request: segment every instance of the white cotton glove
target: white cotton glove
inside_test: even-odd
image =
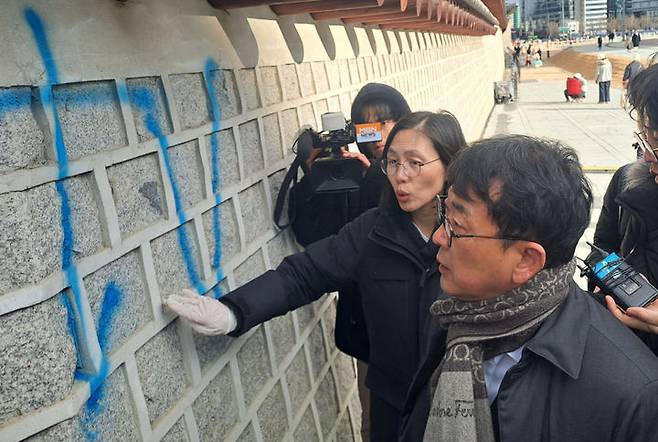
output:
[[[181,295],[172,295],[165,300],[165,305],[171,310],[189,322],[192,329],[199,333],[206,335],[224,335],[229,333],[236,329],[237,325],[236,317],[229,307],[210,296],[201,296],[189,289],[183,289]]]

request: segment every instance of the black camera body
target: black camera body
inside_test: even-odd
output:
[[[313,163],[310,175],[311,185],[315,193],[334,193],[351,192],[359,190],[363,179],[363,169],[360,160],[343,157],[341,148],[355,142],[372,142],[381,140],[381,125],[377,123],[373,124],[355,125],[350,121],[346,121],[342,113],[338,112],[329,112],[322,115],[323,132],[317,132],[309,128],[298,138],[298,152],[305,152],[305,156],[310,155],[311,148],[317,148],[323,150]]]
[[[658,290],[644,277],[615,253],[609,253],[589,243],[592,248],[591,252],[584,261],[586,267],[581,269],[583,275],[594,281],[604,294],[612,296],[619,307],[624,310],[629,307],[644,307],[650,304],[658,298]]]

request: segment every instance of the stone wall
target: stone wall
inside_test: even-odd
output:
[[[260,326],[238,339],[199,336],[162,308],[161,300],[187,286],[216,297],[252,279],[298,249],[290,233],[273,228],[270,213],[291,156],[290,146],[302,124],[318,127],[322,112],[343,111],[346,115],[360,86],[372,80],[398,87],[415,110],[447,108],[458,116],[469,139],[479,137],[493,104],[492,84],[503,72],[501,35],[479,38],[371,30],[330,26],[333,46],[311,24],[297,27],[303,41],[301,48],[291,41],[290,24],[274,21],[268,8],[250,8],[254,18],[215,10],[203,1],[58,1],[36,6],[17,0],[8,3],[0,19],[3,62],[0,66],[0,267],[0,440],[266,440],[358,440],[360,416],[353,361],[336,350],[333,338],[335,299],[331,296]]]

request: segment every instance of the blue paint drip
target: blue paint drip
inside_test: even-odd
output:
[[[156,105],[156,101],[151,91],[145,88],[135,88],[130,90],[130,95],[132,102],[137,109],[143,113],[144,124],[147,129],[158,141],[163,161],[163,165],[172,186],[172,190],[176,213],[180,225],[176,230],[180,248],[189,281],[198,293],[204,293],[208,290],[201,280],[193,262],[191,249],[187,235],[184,228],[186,215],[182,205],[178,183],[172,168],[169,157],[167,136],[163,132],[155,117]]]
[[[45,28],[39,16],[33,9],[28,7],[24,11],[24,16],[32,32],[38,48],[43,63],[46,70],[49,84],[54,84],[59,83],[58,72],[56,67],[54,58],[51,51],[47,40]]]
[[[214,253],[212,259],[212,267],[216,269],[217,273],[217,283],[213,289],[213,296],[219,299],[222,295],[219,283],[224,277],[221,267],[221,231],[219,205],[221,201],[221,196],[219,192],[221,180],[219,160],[219,131],[221,127],[221,111],[214,83],[214,79],[216,75],[221,75],[217,63],[210,58],[206,61],[204,69],[206,86],[210,100],[213,124],[212,125],[212,133],[210,137],[211,146],[211,169],[212,177],[211,181],[212,189],[215,201],[215,205],[212,210],[212,228],[215,245]]]
[[[121,291],[115,282],[109,282],[105,288],[104,295],[97,327],[97,333],[100,346],[104,354],[106,354],[109,347],[109,339],[112,328],[113,320],[115,319],[117,310],[121,307],[123,295]]]

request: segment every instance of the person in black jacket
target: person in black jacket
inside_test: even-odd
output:
[[[337,233],[345,224],[368,210],[377,206],[380,200],[382,189],[389,184],[380,166],[380,162],[388,135],[398,120],[411,113],[410,107],[399,91],[387,85],[378,83],[368,83],[360,89],[351,106],[351,119],[354,124],[373,123],[381,123],[381,140],[376,142],[358,143],[359,153],[343,151],[343,156],[360,159],[366,171],[359,191],[315,194],[311,184],[311,178],[313,171],[313,161],[320,150],[313,151],[312,159],[308,161],[310,173],[305,175],[296,186],[294,192],[296,203],[290,206],[294,211],[290,216],[293,232],[298,243],[305,247],[312,243]],[[369,440],[369,394],[364,382],[367,371],[368,356],[369,352],[367,330],[361,305],[361,298],[357,285],[342,287],[339,293],[336,315],[335,338],[337,348],[351,356],[357,358],[357,368],[359,383],[359,395],[363,408],[361,431],[364,440]]]
[[[658,425],[658,360],[643,343],[572,280],[575,268],[574,253],[579,239],[588,225],[593,196],[574,150],[547,140],[513,135],[479,141],[461,152],[448,169],[449,191],[444,205],[444,225],[433,234],[433,242],[440,247],[437,256],[443,291],[447,296],[432,303],[428,335],[430,345],[411,386],[403,413],[400,437],[401,441],[578,441],[583,442],[656,440]]]
[[[634,163],[625,165],[614,174],[604,197],[603,205],[594,236],[594,244],[601,248],[610,252],[616,252],[638,271],[644,275],[654,286],[658,287],[658,160],[656,154],[658,150],[658,64],[637,74],[629,86],[628,98],[631,108],[631,116],[638,121],[638,132],[634,135],[644,157]],[[606,302],[610,311],[627,325],[641,332],[641,336],[658,356],[658,301],[645,308],[632,307],[623,312],[617,307],[611,297],[606,297]]]
[[[355,284],[360,291],[369,340],[369,361],[366,383],[370,391],[371,441],[396,440],[400,415],[405,395],[420,359],[421,350],[426,344],[423,338],[431,303],[440,296],[439,276],[433,260],[438,248],[428,240],[437,225],[438,196],[444,191],[446,167],[465,142],[459,123],[451,113],[443,111],[438,113],[424,112],[413,113],[397,122],[387,139],[381,164],[390,184],[385,190],[380,207],[371,209],[344,226],[338,233],[308,246],[305,251],[287,257],[276,270],[270,271],[217,300],[185,290],[182,295],[170,297],[166,302],[171,309],[190,321],[192,328],[202,333],[240,335],[256,325],[316,300],[321,294]]]

